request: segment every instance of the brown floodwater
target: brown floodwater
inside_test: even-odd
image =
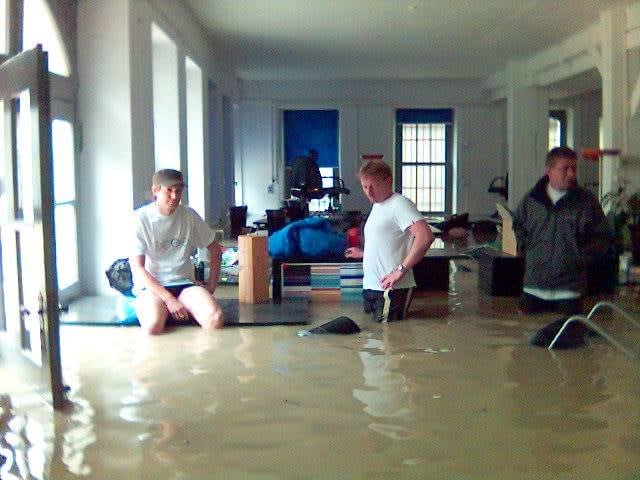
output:
[[[451,293],[432,293],[415,300],[411,320],[383,325],[371,323],[357,302],[312,304],[313,326],[346,313],[364,329],[353,336],[295,336],[300,327],[228,328],[211,334],[194,327],[181,327],[159,337],[146,337],[136,328],[62,327],[63,370],[72,407],[54,414],[3,364],[0,369],[0,476],[1,480],[94,478],[99,479],[308,478],[341,479],[361,478],[628,479],[640,477],[640,363],[600,340],[578,350],[552,352],[527,345],[532,332],[558,316],[524,316],[518,313],[514,299],[480,297],[475,288],[475,265],[469,261],[472,272],[454,271]],[[618,337],[637,352],[639,334],[620,322],[608,321]],[[626,291],[619,296],[629,307],[637,306],[637,291]],[[227,287],[220,294],[232,296],[236,290]]]

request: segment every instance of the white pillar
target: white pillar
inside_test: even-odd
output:
[[[548,147],[548,96],[544,88],[532,85],[526,70],[526,64],[519,62],[510,62],[506,69],[507,107],[507,134],[508,156],[509,190],[509,208],[514,209],[523,197],[532,187],[544,171],[544,160]]]
[[[626,134],[627,102],[627,92],[625,76],[625,28],[626,16],[624,7],[614,7],[602,13],[600,17],[601,37],[601,60],[599,68],[602,79],[602,148],[620,148],[624,154],[627,144]],[[617,173],[619,166],[619,160],[609,157],[602,162],[600,173],[600,193],[604,194],[617,188]]]

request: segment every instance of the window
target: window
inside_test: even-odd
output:
[[[421,212],[438,214],[451,213],[452,182],[451,139],[452,110],[415,110],[398,110],[396,116],[397,125],[396,154],[398,160],[396,164],[396,190],[413,201]]]
[[[167,168],[180,170],[180,155],[178,97],[178,58],[176,45],[157,25],[152,24],[151,34],[152,38],[153,102],[154,144],[155,166],[157,170]]]
[[[567,130],[566,111],[562,110],[553,110],[549,112],[549,135],[548,144],[549,150],[556,147],[562,146],[566,146],[566,134]]]
[[[58,290],[64,290],[79,281],[78,262],[77,233],[77,212],[75,182],[75,160],[73,126],[69,120],[54,119],[52,123],[52,146],[54,189],[54,205],[56,248],[56,264],[58,276]]]
[[[40,43],[48,53],[49,71],[56,74],[66,77],[70,76],[70,68],[68,59],[60,33],[46,1],[42,0],[24,0],[23,50],[28,50]]]
[[[187,56],[185,62],[186,96],[187,126],[187,181],[189,206],[193,208],[201,217],[205,219],[205,190],[204,186],[205,174],[204,170],[203,103],[203,78],[201,68]]]

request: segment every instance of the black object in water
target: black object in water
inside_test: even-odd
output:
[[[340,316],[322,325],[316,327],[307,331],[311,334],[324,334],[328,333],[339,334],[348,334],[357,333],[361,331],[358,325],[351,319],[345,316]]]
[[[565,329],[554,345],[554,349],[568,349],[580,347],[586,345],[586,339],[590,337],[599,337],[598,333],[580,321],[573,321]],[[569,317],[563,317],[553,322],[536,332],[529,342],[532,345],[547,348],[560,330]]]

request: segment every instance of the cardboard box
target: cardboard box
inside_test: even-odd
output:
[[[504,253],[516,256],[517,254],[517,243],[514,231],[513,230],[513,218],[510,211],[506,207],[499,203],[496,203],[497,210],[502,219],[502,250]]]
[[[268,259],[267,236],[239,235],[238,240],[239,287],[239,302],[252,304],[269,302],[269,284]]]

